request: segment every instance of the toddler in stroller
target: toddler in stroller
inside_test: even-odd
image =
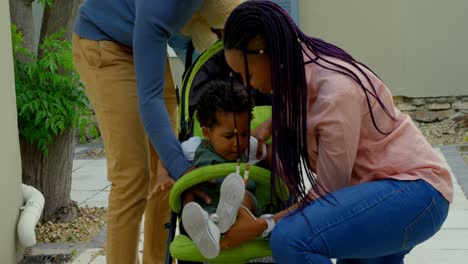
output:
[[[199,167],[229,162],[247,162],[251,164],[264,163],[268,160],[270,147],[262,142],[260,146],[255,138],[250,136],[250,122],[252,118],[253,101],[246,92],[245,88],[238,84],[234,85],[223,81],[212,81],[208,83],[198,101],[196,109],[196,117],[202,129],[203,139],[199,137],[192,137],[182,143],[182,148],[186,157],[195,167]],[[210,204],[199,201],[190,202],[185,205],[182,211],[182,222],[185,230],[205,258],[210,259],[218,256],[220,248],[219,243],[221,234],[227,232],[235,221],[240,206],[255,214],[259,214],[255,195],[255,183],[251,181],[244,181],[238,172],[229,174],[226,178],[218,178],[211,181],[202,183],[197,186],[200,190],[208,194],[213,199]]]
[[[173,259],[177,259],[178,263],[234,263],[238,264],[250,262],[267,263],[271,257],[271,250],[268,241],[261,237],[249,241],[237,247],[223,250],[214,258],[207,258],[202,255],[198,247],[182,228],[177,235],[178,226],[183,227],[182,213],[184,193],[195,186],[217,180],[217,187],[212,184],[209,190],[218,192],[218,197],[222,196],[219,192],[222,180],[216,179],[223,178],[235,171],[244,176],[245,171],[249,171],[249,180],[255,182],[255,192],[249,187],[253,184],[248,184],[248,191],[255,194],[256,214],[272,213],[281,210],[283,205],[289,198],[289,193],[282,182],[273,182],[268,164],[263,158],[263,143],[260,143],[258,154],[262,153],[262,157],[255,155],[253,143],[249,153],[250,158],[255,158],[262,161],[254,165],[241,161],[240,171],[237,161],[230,162],[233,158],[221,159],[219,164],[215,162],[201,165],[180,178],[173,186],[170,195],[171,221],[167,226],[169,230],[168,249],[166,263],[171,264]],[[223,42],[219,41],[199,56],[197,60],[185,71],[178,99],[179,103],[179,138],[182,142],[187,141],[183,146],[192,145],[192,152],[187,149],[186,154],[192,161],[195,157],[196,149],[204,147],[202,138],[189,138],[195,136],[205,137],[195,114],[199,105],[200,96],[214,84],[208,84],[217,81],[224,81],[224,88],[239,85],[242,89],[242,78],[232,73],[224,58]],[[256,135],[257,128],[260,135],[266,136],[259,131],[267,130],[272,111],[270,95],[260,93],[252,89],[248,91],[255,103],[250,124],[252,135]],[[205,209],[209,219],[211,213],[216,213],[218,202],[214,200],[211,204],[211,209]],[[245,151],[239,151],[238,157],[247,157]],[[202,208],[207,205],[199,203]],[[262,136],[261,140],[268,140]],[[240,182],[236,180],[232,182]]]

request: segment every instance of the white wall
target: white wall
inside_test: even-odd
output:
[[[468,21],[468,0],[451,0],[447,1],[433,0],[364,0],[342,1],[320,0],[299,0],[300,26],[307,34],[322,38],[343,48],[375,70],[391,89],[394,95],[401,95],[418,97],[468,95],[468,32],[466,28]]]
[[[22,253],[20,249],[16,247],[16,225],[19,214],[19,209],[22,203],[21,182],[21,167],[18,137],[16,105],[11,40],[10,26],[9,1],[0,1],[0,36],[2,36],[0,41],[0,122],[2,127],[0,130],[0,210],[1,214],[0,221],[0,262],[8,264],[11,263],[17,263],[17,257]]]

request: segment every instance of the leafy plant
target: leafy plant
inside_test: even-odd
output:
[[[44,7],[48,6],[52,6],[54,2],[54,0],[38,0],[38,3],[42,5]]]
[[[32,144],[36,144],[39,149],[48,155],[48,146],[53,140],[54,136],[59,136],[67,129],[79,128],[82,140],[84,140],[84,130],[89,126],[89,133],[93,136],[97,135],[96,127],[90,122],[92,113],[89,107],[89,101],[82,87],[77,73],[74,68],[70,42],[60,39],[63,33],[57,33],[46,38],[39,46],[40,53],[28,50],[22,45],[23,39],[22,33],[20,33],[13,24],[12,29],[12,39],[15,64],[14,68],[15,72],[16,95],[19,129],[19,134]],[[26,59],[19,60],[19,55]]]

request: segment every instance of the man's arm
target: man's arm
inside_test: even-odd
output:
[[[171,35],[182,28],[192,16],[195,11],[199,9],[203,1],[199,0],[192,1],[180,0],[169,1],[163,0],[137,0],[135,8],[136,13],[133,44],[134,58],[137,81],[137,93],[139,101],[139,108],[144,128],[151,142],[156,149],[163,163],[168,170],[172,178],[177,179],[192,166],[185,158],[179,143],[176,138],[170,124],[169,117],[163,98],[167,46],[167,42]]]

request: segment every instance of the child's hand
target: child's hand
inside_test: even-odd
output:
[[[212,202],[212,198],[207,194],[199,189],[198,186],[193,186],[185,191],[182,195],[182,201],[183,205],[188,204],[186,203],[192,202],[196,200],[200,200],[204,202],[203,203],[210,205]]]
[[[192,202],[198,199],[199,199],[208,205],[212,203],[212,198],[207,194],[199,189],[198,186],[193,186],[185,191],[182,195],[182,204],[184,205],[190,202]],[[184,174],[184,175],[196,169],[196,167],[190,167]],[[216,182],[212,181],[210,181],[214,183]]]

